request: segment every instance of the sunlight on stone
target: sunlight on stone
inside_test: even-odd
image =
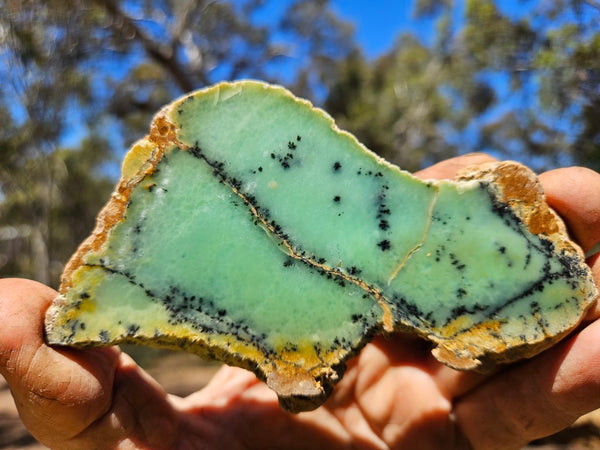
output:
[[[580,250],[568,240],[560,219],[546,206],[536,175],[517,163],[502,163],[464,171],[456,181],[422,181],[373,155],[349,134],[338,130],[329,116],[279,87],[248,81],[220,84],[189,95],[164,108],[153,120],[150,135],[136,143],[125,158],[120,184],[99,217],[97,228],[69,262],[63,275],[61,293],[47,314],[47,340],[52,344],[90,346],[135,343],[178,348],[252,370],[279,395],[283,407],[293,411],[312,409],[324,402],[343,372],[344,363],[378,333],[410,331],[432,341],[436,358],[458,369],[482,369],[539,353],[574,329],[597,292]]]

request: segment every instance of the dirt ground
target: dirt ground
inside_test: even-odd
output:
[[[167,392],[181,396],[185,396],[205,386],[218,369],[219,365],[207,364],[194,355],[160,350],[154,351],[128,349],[128,353],[132,353],[138,362],[156,379],[160,382]],[[569,450],[600,449],[600,409],[581,418],[570,428],[553,436],[538,441],[526,447],[529,450]],[[40,444],[29,434],[20,421],[6,382],[0,376],[0,449],[17,449],[38,450],[47,448]]]

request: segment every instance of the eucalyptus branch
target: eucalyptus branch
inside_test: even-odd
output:
[[[595,0],[582,0],[584,4],[586,4],[591,7],[595,9],[600,12],[600,2],[599,2]]]
[[[121,33],[128,34],[132,34],[137,38],[144,48],[147,54],[156,62],[169,72],[180,89],[184,92],[190,91],[194,89],[196,84],[193,79],[178,62],[176,58],[176,53],[168,47],[163,46],[153,40],[137,25],[135,21],[121,10],[115,0],[96,0],[114,19],[111,26]],[[200,76],[202,82],[207,84],[205,80]]]

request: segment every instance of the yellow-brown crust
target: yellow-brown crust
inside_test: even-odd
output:
[[[127,154],[123,162],[121,177],[111,198],[98,215],[95,228],[92,233],[78,248],[66,265],[61,277],[60,293],[64,294],[72,285],[72,273],[83,264],[83,259],[88,253],[98,251],[106,241],[111,228],[122,220],[132,189],[145,177],[152,174],[168,146],[176,142],[175,127],[166,118],[163,110],[156,116],[151,125],[150,134],[135,143]]]
[[[551,241],[557,249],[569,254],[580,256],[581,265],[585,266],[583,251],[576,243],[569,239],[566,227],[562,219],[546,203],[543,188],[538,178],[531,170],[517,162],[506,161],[468,167],[459,172],[456,179],[465,181],[474,180],[488,182],[498,201],[509,206],[516,216],[526,225],[530,232]],[[586,287],[581,288],[584,299],[580,319],[559,333],[552,335],[543,335],[538,342],[516,342],[507,343],[500,339],[494,341],[486,340],[486,353],[482,354],[475,346],[465,346],[465,342],[476,342],[480,336],[497,335],[501,325],[493,320],[483,322],[457,334],[455,329],[449,329],[446,335],[454,338],[447,340],[438,340],[438,347],[432,351],[438,360],[456,369],[465,370],[476,369],[484,372],[499,363],[511,362],[518,359],[531,357],[550,347],[562,339],[577,327],[585,312],[594,302],[597,294],[590,274]],[[588,298],[584,298],[587,291]]]
[[[522,164],[512,161],[505,161],[464,168],[457,176],[456,180],[473,180],[488,181],[496,191],[497,199],[501,202],[509,205],[511,209],[526,225],[532,234],[546,236],[560,249],[564,249],[568,251],[574,251],[583,256],[581,248],[569,239],[567,231],[563,221],[546,203],[543,188],[538,178],[532,171]]]
[[[254,365],[262,358],[259,351],[239,344],[238,352],[228,353],[218,346],[198,343],[192,338],[186,341],[162,342],[163,345],[182,347],[201,355],[208,347],[222,359],[257,372],[279,394],[281,399],[291,402],[285,408],[293,410],[306,410],[309,403],[318,406],[327,395],[332,384],[321,385],[320,379],[337,380],[337,375],[341,376],[342,364],[350,355],[336,353],[316,354],[313,347],[287,354],[281,358],[263,362],[258,368]],[[98,216],[96,227],[90,237],[84,241],[68,263],[63,273],[60,291],[64,294],[72,286],[73,272],[82,265],[87,254],[101,250],[112,228],[122,220],[133,188],[148,176],[152,174],[168,149],[176,146],[188,150],[178,140],[176,127],[168,118],[172,107],[167,107],[157,114],[152,123],[149,135],[136,143],[128,153],[123,163],[122,176],[111,199]],[[541,184],[531,171],[518,163],[504,162],[469,168],[460,173],[456,180],[473,180],[488,181],[499,202],[506,204],[526,225],[533,234],[547,236],[558,248],[583,255],[579,247],[568,240],[564,223],[546,204]],[[439,346],[436,351],[438,359],[456,368],[469,369],[477,367],[483,362],[502,362],[530,356],[560,340],[571,329],[552,337],[547,337],[538,343],[510,347],[500,340],[482,356],[478,348],[465,346],[465,342],[474,342],[479,336],[495,332],[500,325],[493,322],[485,322],[461,333],[459,339],[438,342]],[[283,243],[290,255],[357,285],[374,297],[383,309],[383,330],[392,332],[394,320],[387,301],[378,289],[351,275],[334,269],[297,253],[284,238]],[[275,233],[272,225],[262,218],[256,209],[248,202],[251,212],[266,228]],[[312,368],[308,371],[300,369],[308,360]],[[234,187],[234,192],[246,201],[245,196]],[[255,360],[240,356],[251,354]],[[396,329],[406,328],[401,324],[396,324]],[[410,330],[424,335],[421,330]],[[303,396],[308,403],[302,403]],[[472,350],[474,356],[467,354]]]

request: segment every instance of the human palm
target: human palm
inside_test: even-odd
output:
[[[600,338],[597,308],[590,311],[578,333],[561,344],[526,362],[510,365],[488,375],[454,371],[432,358],[429,344],[417,338],[396,334],[388,338],[378,337],[349,362],[347,371],[326,404],[314,411],[293,415],[280,409],[275,394],[248,371],[224,366],[206,388],[183,399],[169,395],[128,357],[116,348],[81,350],[50,348],[43,341],[43,314],[56,293],[45,286],[25,280],[0,280],[0,370],[10,385],[23,422],[40,441],[53,448],[230,448],[417,448],[518,448],[528,441],[561,430],[583,413],[600,406],[600,349],[596,344]],[[588,251],[600,240],[600,175],[584,169],[563,169],[542,175],[550,204],[562,215],[575,239]],[[443,162],[419,174],[426,178],[449,178],[466,165],[490,161],[486,155],[471,155]],[[588,259],[598,283],[600,264],[597,257]]]

